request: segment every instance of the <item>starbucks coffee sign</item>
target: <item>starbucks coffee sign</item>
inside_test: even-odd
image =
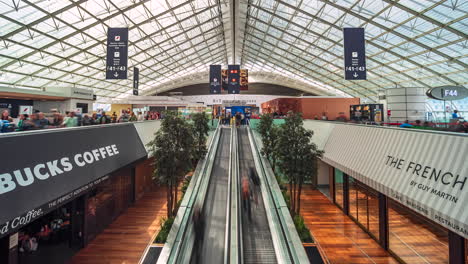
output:
[[[433,99],[440,100],[445,100],[449,101],[454,100],[460,100],[465,98],[468,97],[468,89],[463,86],[441,86],[439,87],[435,87],[430,89],[426,92],[427,96]]]

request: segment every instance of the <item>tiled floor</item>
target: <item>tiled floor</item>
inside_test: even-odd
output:
[[[166,192],[164,188],[160,187],[153,191],[146,194],[130,208],[120,216],[107,228],[93,240],[90,244],[75,255],[70,263],[77,264],[137,264],[147,245],[155,233],[159,231],[161,218],[166,216]]]

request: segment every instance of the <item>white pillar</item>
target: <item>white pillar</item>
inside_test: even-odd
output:
[[[391,122],[401,122],[407,120],[411,122],[417,120],[425,121],[425,114],[426,110],[425,106],[427,97],[425,93],[425,89],[416,87],[410,87],[408,88],[394,88],[386,89],[386,93],[387,109],[391,111]]]

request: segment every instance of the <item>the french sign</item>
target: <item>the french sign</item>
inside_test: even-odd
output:
[[[441,87],[436,87],[429,89],[426,93],[427,96],[433,99],[440,100],[452,101],[455,100],[460,100],[465,98],[468,97],[468,89],[463,86],[439,86]]]
[[[129,28],[108,28],[107,50],[106,69],[106,79],[127,79],[128,52],[128,36]]]
[[[468,211],[465,207],[468,203],[468,169],[465,154],[468,150],[468,137],[461,135],[451,135],[386,128],[371,128],[367,127],[335,124],[330,132],[325,144],[323,161],[329,164],[407,207],[462,236],[468,239]],[[397,145],[394,139],[398,139]]]
[[[210,88],[210,93],[213,94],[220,94],[221,92],[221,80],[222,82],[221,73],[221,65],[210,65],[210,74],[209,78]]]
[[[364,28],[343,28],[344,40],[344,54],[345,80],[366,80],[366,68],[365,45],[365,41]]]

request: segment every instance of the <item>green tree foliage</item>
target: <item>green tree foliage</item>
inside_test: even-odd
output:
[[[208,123],[209,121],[208,116],[204,113],[196,113],[192,115],[193,126],[193,130],[195,143],[194,162],[195,164],[206,155],[207,151],[206,142],[208,134],[210,128]]]
[[[307,181],[315,182],[317,175],[317,160],[323,155],[323,151],[319,150],[315,144],[311,142],[313,131],[303,128],[303,120],[300,113],[292,113],[290,112],[285,120],[285,123],[281,125],[278,134],[277,144],[274,149],[275,155],[278,161],[278,168],[286,177],[289,183],[290,205],[291,215],[298,215],[300,210],[300,199],[303,183]]]
[[[261,151],[262,155],[266,156],[271,163],[273,170],[275,170],[276,162],[277,158],[276,157],[276,151],[275,151],[278,139],[279,132],[279,128],[273,123],[273,119],[271,114],[262,114],[260,117],[260,121],[257,127],[257,130],[261,136],[262,140],[262,144],[263,146]]]
[[[193,129],[191,125],[183,119],[173,113],[168,112],[165,118],[162,122],[161,127],[155,134],[155,138],[147,145],[154,158],[153,164],[154,168],[153,176],[158,182],[167,186],[167,218],[175,217],[175,211],[177,200],[177,185],[182,176],[192,168],[192,155],[194,152],[194,142]]]

